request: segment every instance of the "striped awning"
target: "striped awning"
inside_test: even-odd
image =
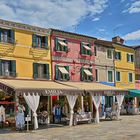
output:
[[[59,39],[58,43],[63,46],[67,46],[67,45],[64,41],[60,41]]]
[[[66,69],[65,67],[58,67],[58,68],[62,74],[69,74],[69,73]]]
[[[91,48],[87,45],[83,45],[83,47],[87,50],[91,50]]]
[[[93,75],[88,69],[84,69],[84,73],[85,72],[87,76],[92,76]]]

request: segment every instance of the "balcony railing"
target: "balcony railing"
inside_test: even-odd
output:
[[[4,77],[16,77],[17,75],[17,73],[16,72],[12,72],[8,71],[6,72],[2,72],[1,76]]]
[[[43,74],[40,76],[37,74],[33,74],[33,78],[36,79],[42,79],[46,80],[44,79],[50,80],[50,76],[51,78],[50,74]]]
[[[1,37],[0,42],[3,43],[15,44],[15,39],[8,37],[4,37],[6,38],[2,38]]]

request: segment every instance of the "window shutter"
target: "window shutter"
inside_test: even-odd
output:
[[[48,36],[46,36],[45,39],[45,48],[48,49]]]
[[[50,79],[49,66],[49,64],[45,64],[46,72],[46,79]]]
[[[35,34],[33,34],[32,37],[32,47],[35,48],[37,47],[37,38]]]
[[[92,50],[93,49],[89,50],[89,55],[92,56]],[[91,48],[91,44],[89,42],[88,46]]]
[[[129,62],[129,54],[127,54],[127,62]]]
[[[58,38],[55,38],[55,51],[58,51]]]
[[[121,61],[121,52],[119,52],[119,58]]]
[[[83,43],[82,41],[80,44],[80,53],[83,54],[84,54],[84,50]]]
[[[10,30],[10,43],[15,43],[15,31],[14,30]]]
[[[84,81],[84,68],[82,66],[80,75],[81,77],[81,81]]]
[[[93,81],[93,76],[89,76],[89,80]],[[92,68],[91,68],[89,70],[92,74]]]
[[[11,68],[12,76],[14,76],[15,78],[16,74],[16,62],[17,61],[13,60],[11,62],[12,67]]]
[[[38,63],[33,63],[33,78],[36,78],[34,79],[38,78]]]
[[[131,62],[134,62],[134,55],[131,55]]]
[[[0,77],[2,74],[2,60],[0,60]]]
[[[69,80],[70,80],[70,75],[68,74],[66,74],[66,79]],[[65,68],[69,73],[69,66],[65,66]]]
[[[64,51],[68,53],[68,46],[64,46]],[[66,40],[63,41],[67,44],[68,44],[68,41]]]
[[[55,66],[55,79],[58,80],[59,78],[59,77],[58,73],[59,75],[58,71],[59,73],[58,67],[60,66],[56,65]]]

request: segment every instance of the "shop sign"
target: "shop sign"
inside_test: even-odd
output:
[[[46,94],[52,95],[51,94],[55,95],[59,95],[63,93],[62,90],[45,90]]]

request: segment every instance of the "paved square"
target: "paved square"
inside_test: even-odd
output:
[[[121,120],[119,121],[105,121],[99,122],[101,123],[97,125],[95,124],[85,124],[79,125],[72,127],[67,126],[54,128],[45,129],[34,131],[28,133],[24,132],[20,133],[16,132],[12,132],[8,133],[0,134],[0,140],[133,140],[140,140],[140,115],[136,115],[134,116],[121,116]],[[0,132],[2,131],[1,129]]]

